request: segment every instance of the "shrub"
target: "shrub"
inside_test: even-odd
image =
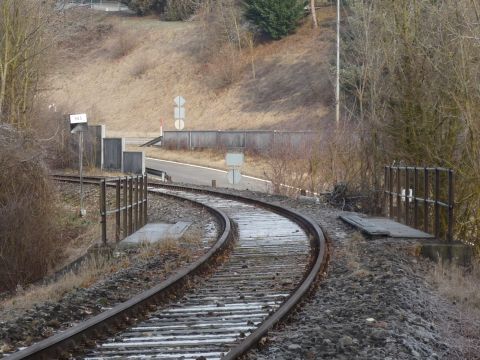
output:
[[[122,0],[121,2],[126,5],[132,10],[136,12],[140,16],[146,15],[154,11],[163,11],[164,6],[165,4],[165,0]]]
[[[246,5],[245,16],[256,25],[265,33],[276,40],[286,36],[294,31],[298,26],[301,20],[305,15],[305,10],[306,2],[299,0],[247,0],[245,4]]]
[[[52,199],[53,194],[46,167],[41,159],[40,152],[33,139],[15,130],[7,125],[0,125],[0,185],[0,290],[12,289],[19,284],[24,284],[38,279],[47,273],[53,262],[60,254],[55,239],[55,210]]]

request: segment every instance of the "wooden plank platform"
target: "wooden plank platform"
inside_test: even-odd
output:
[[[347,213],[339,216],[342,220],[353,226],[369,236],[376,237],[410,238],[421,239],[431,239],[435,236],[410,227],[387,218],[379,217],[368,217],[368,216],[356,213]]]

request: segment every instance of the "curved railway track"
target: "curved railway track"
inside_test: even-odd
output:
[[[95,348],[87,351],[80,359],[182,359],[186,360],[201,359],[235,359],[253,346],[300,301],[312,286],[319,273],[325,269],[327,255],[325,238],[318,225],[297,212],[253,199],[200,189],[160,184],[150,184],[149,191],[167,196],[172,196],[199,202],[211,209],[215,209],[237,223],[238,237],[226,261],[210,276],[185,295],[173,303],[161,306],[142,321],[106,340],[97,343]],[[96,180],[87,178],[86,182]]]

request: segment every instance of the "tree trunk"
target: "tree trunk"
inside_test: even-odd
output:
[[[313,23],[313,27],[316,28],[318,27],[318,24],[316,14],[315,4],[315,0],[310,0],[310,5],[312,17]]]

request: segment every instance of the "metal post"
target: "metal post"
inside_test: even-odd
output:
[[[121,227],[120,223],[121,219],[121,191],[121,181],[119,177],[116,181],[116,214],[115,212],[116,218],[116,235],[115,233],[116,238],[116,242],[120,242],[120,233]]]
[[[401,183],[400,168],[396,168],[397,182],[397,218],[398,222],[401,222]]]
[[[82,217],[86,215],[86,211],[84,208],[84,201],[83,180],[83,149],[84,141],[83,130],[79,132],[79,166],[80,188],[80,216]]]
[[[453,241],[453,230],[454,220],[453,216],[454,206],[454,175],[453,170],[449,170],[448,175],[448,231],[447,238],[449,242]]]
[[[393,168],[391,167],[389,167],[389,217],[392,218],[393,218]]]
[[[129,235],[133,233],[133,187],[133,177],[129,177],[128,184],[129,182],[129,199],[128,203],[129,221]]]
[[[434,229],[435,233],[435,237],[438,239],[440,231],[440,219],[439,198],[440,188],[439,190],[440,180],[440,174],[439,169],[435,169],[435,190],[434,194],[435,194],[434,204],[435,220]]]
[[[409,194],[410,186],[410,182],[409,175],[410,175],[408,167],[406,167],[405,170],[405,224],[408,225],[409,225],[410,221],[409,217],[410,213],[409,211],[410,201]]]
[[[139,176],[137,175],[135,179],[135,220],[135,224],[134,229],[135,231],[139,229],[139,202],[138,204],[139,198]]]
[[[105,179],[102,179],[100,184],[101,188],[100,195],[100,206],[101,218],[102,238],[102,244],[105,245],[107,244],[106,223],[106,183]]]
[[[140,228],[144,225],[143,220],[144,218],[143,213],[144,207],[143,209],[144,191],[144,186],[143,175],[141,175],[139,179],[140,183],[139,184],[139,194],[138,198],[139,204],[138,202],[139,212],[139,228]]]
[[[427,234],[428,233],[429,225],[428,213],[429,209],[428,210],[429,204],[428,206],[429,194],[429,172],[427,168],[424,168],[424,230]]]
[[[418,194],[418,170],[416,166],[414,169],[414,187],[413,191],[414,201],[414,227],[417,228],[418,226],[418,198],[417,200]]]
[[[147,211],[148,207],[148,175],[146,174],[144,174],[144,204],[143,202],[144,210],[144,225],[147,224],[148,220],[148,215]]]
[[[388,173],[388,168],[386,165],[384,168],[384,192],[383,203],[382,208],[384,209],[385,215],[387,212],[387,203],[388,185],[387,181]]]
[[[128,179],[126,176],[123,180],[123,209],[123,236],[124,238],[128,236],[128,202],[127,198],[128,186]]]
[[[134,228],[136,232],[139,228],[138,223],[138,185],[139,179],[138,174],[137,177],[135,179],[135,216],[135,226]]]

